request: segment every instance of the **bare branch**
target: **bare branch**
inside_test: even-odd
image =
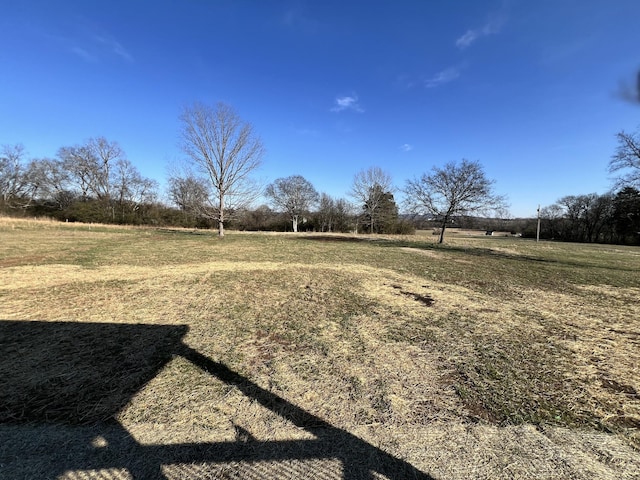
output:
[[[0,151],[0,206],[15,208],[19,207],[21,208],[28,207],[33,199],[37,190],[37,184],[31,180],[35,180],[36,165],[33,161],[26,165],[24,157],[26,153],[23,145],[17,144],[15,145],[4,145]]]
[[[626,186],[640,187],[640,131],[633,134],[628,134],[623,131],[617,134],[618,145],[616,152],[612,157],[609,164],[609,173],[615,173],[622,172],[616,179],[616,187],[623,188]]]

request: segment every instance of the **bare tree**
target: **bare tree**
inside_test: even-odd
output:
[[[320,194],[318,205],[317,214],[316,214],[318,226],[321,232],[329,232],[334,231],[335,226],[336,206],[335,200],[329,195],[324,192]]]
[[[25,165],[25,150],[23,145],[18,144],[16,145],[4,145],[0,150],[0,206],[15,208],[19,207],[24,208],[29,206],[35,197],[40,182],[39,175],[38,162],[32,161]]]
[[[315,204],[318,200],[318,193],[310,182],[300,175],[295,175],[289,177],[276,179],[273,183],[267,186],[265,193],[276,207],[284,210],[291,217],[293,231],[298,232],[298,224],[300,217],[309,212],[311,206]]]
[[[640,188],[640,131],[633,134],[628,134],[623,131],[617,134],[618,142],[618,146],[616,152],[609,162],[609,173],[625,172],[616,179],[616,186],[622,188],[626,186],[631,186],[636,188]]]
[[[0,154],[0,193],[3,206],[8,206],[11,200],[21,188],[21,178],[23,175],[23,168],[22,161],[24,154],[24,146],[19,144],[17,145],[3,145]]]
[[[77,146],[70,147],[63,147],[59,149],[57,155],[64,171],[68,172],[69,181],[73,189],[77,190],[83,200],[90,198],[93,192],[92,180],[95,174],[92,173],[97,166],[94,156],[86,146]]]
[[[114,141],[110,141],[103,137],[91,138],[81,145],[59,148],[58,155],[61,169],[68,174],[64,180],[72,190],[76,190],[84,201],[93,199],[98,201],[104,210],[104,214],[113,222],[116,217],[116,205],[120,208],[123,222],[125,204],[132,202],[131,206],[134,210],[138,208],[143,196],[145,201],[149,199],[152,192],[155,188],[154,181],[143,178],[135,167],[126,157],[125,153],[118,143]]]
[[[181,147],[189,158],[197,174],[211,186],[208,202],[210,212],[214,214],[219,226],[219,236],[224,237],[225,213],[229,210],[238,209],[250,203],[258,195],[259,191],[251,181],[250,176],[259,166],[264,152],[262,141],[255,135],[251,124],[242,121],[233,108],[223,103],[219,103],[214,107],[199,102],[184,109],[180,117],[181,125]]]
[[[338,198],[335,203],[334,231],[343,232],[352,232],[357,231],[357,223],[356,207],[345,198]]]
[[[385,200],[392,191],[392,180],[390,175],[378,167],[373,167],[358,172],[354,177],[350,193],[349,194],[358,204],[362,205],[365,214],[369,220],[371,233],[375,232],[375,226],[378,221],[378,213]]]
[[[611,236],[606,230],[612,225],[615,205],[613,194],[600,195],[596,193],[579,195],[571,195],[560,198],[554,206],[562,213],[562,230],[558,232],[557,239],[581,242],[599,242]],[[547,209],[542,211],[547,214]]]
[[[433,167],[431,175],[424,174],[418,179],[408,180],[404,189],[405,196],[405,206],[411,213],[431,215],[440,221],[441,228],[439,243],[443,243],[446,226],[455,215],[468,215],[474,213],[505,208],[505,198],[492,193],[492,186],[494,182],[486,177],[482,167],[477,161],[469,161],[463,159],[461,163],[449,162],[442,168]]]
[[[156,195],[157,185],[156,181],[143,177],[132,163],[128,159],[121,158],[115,164],[112,189],[114,198],[119,207],[122,222],[127,221],[126,212],[134,213],[138,212],[143,204],[148,204],[152,203]]]
[[[567,225],[568,223],[565,218],[565,209],[556,203],[549,206],[546,206],[541,209],[539,214],[542,224],[541,233],[544,237],[551,239],[562,239],[566,238]]]
[[[75,198],[75,194],[72,190],[70,182],[70,174],[65,168],[62,160],[46,158],[36,160],[38,168],[39,176],[41,182],[38,190],[40,198],[45,198],[52,202],[60,209],[67,207],[72,203]]]
[[[201,216],[205,216],[210,195],[207,183],[204,180],[189,173],[184,174],[172,174],[169,179],[169,195],[174,204],[178,206],[181,210]]]
[[[59,148],[58,157],[62,160],[65,170],[69,172],[72,180],[79,189],[84,198],[92,197],[108,204],[112,197],[112,187],[114,183],[114,167],[119,162],[125,160],[125,154],[117,142],[110,141],[103,137],[89,138],[83,145]]]

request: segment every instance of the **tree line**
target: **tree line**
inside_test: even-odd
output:
[[[4,145],[0,152],[0,213],[17,215],[48,216],[64,221],[167,225],[218,229],[219,236],[224,236],[225,227],[247,230],[276,230],[332,232],[411,233],[417,225],[436,227],[442,243],[447,227],[472,222],[471,218],[490,215],[506,217],[506,198],[494,193],[492,180],[487,178],[480,162],[465,160],[448,163],[405,182],[403,208],[408,214],[400,215],[394,195],[397,191],[389,174],[376,166],[355,173],[348,198],[334,198],[315,189],[311,182],[299,175],[279,178],[264,187],[257,184],[252,175],[260,167],[265,147],[251,124],[242,120],[233,108],[223,103],[212,105],[195,103],[184,108],[180,116],[180,145],[187,161],[169,173],[167,193],[171,206],[161,201],[157,182],[142,176],[117,143],[101,137],[89,139],[82,144],[60,148],[55,158],[28,159],[22,145]],[[610,163],[610,171],[620,173],[615,193],[566,196],[539,211],[542,238],[589,242],[638,243],[640,239],[640,144],[638,135],[618,134],[619,148]],[[531,234],[531,221],[508,221],[502,227]],[[266,197],[267,203],[256,207],[256,199]]]
[[[640,245],[640,131],[632,134],[623,131],[617,134],[618,145],[609,163],[609,173],[617,175],[612,191],[602,194],[595,193],[564,196],[551,205],[543,207],[539,212],[540,222],[540,238],[591,243],[609,243],[633,245]],[[530,225],[527,232],[531,234],[532,227]]]
[[[21,145],[4,145],[0,151],[0,211],[6,214],[26,213],[32,215],[44,215],[72,221],[122,223],[145,223],[149,218],[148,211],[157,199],[157,182],[142,176],[137,169],[126,157],[119,145],[102,137],[88,139],[84,144],[63,147],[58,150],[56,158],[38,158],[26,160],[25,148]]]
[[[591,243],[609,243],[635,245],[640,245],[640,190],[627,185],[615,193],[573,195],[562,197],[555,203],[540,210],[540,237],[546,239]]]

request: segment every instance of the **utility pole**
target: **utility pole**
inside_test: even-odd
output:
[[[540,232],[540,205],[538,205],[537,212],[537,227],[536,242],[539,242]]]

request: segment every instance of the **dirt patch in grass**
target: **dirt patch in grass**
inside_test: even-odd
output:
[[[602,379],[602,386],[607,389],[609,389],[617,393],[623,393],[628,395],[632,398],[638,398],[638,394],[635,388],[629,385],[621,384],[615,380],[607,379]]]
[[[413,299],[422,303],[427,306],[431,306],[434,301],[430,296],[411,292],[404,290],[402,286],[398,285],[392,285],[392,289],[393,288],[398,290],[400,294],[407,296]]]

